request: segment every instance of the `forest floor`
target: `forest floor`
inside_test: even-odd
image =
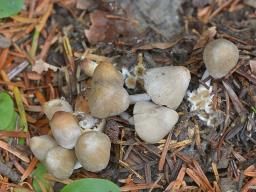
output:
[[[45,185],[52,181],[52,190],[59,191],[66,184],[81,178],[104,178],[112,181],[120,187],[122,191],[238,191],[256,191],[256,126],[255,122],[256,104],[256,1],[228,0],[185,0],[178,9],[180,23],[177,27],[177,31],[171,30],[172,36],[168,36],[168,30],[163,32],[161,28],[148,27],[142,30],[139,23],[114,0],[83,1],[79,0],[33,0],[25,2],[23,10],[17,15],[0,21],[0,91],[6,91],[14,99],[15,109],[21,122],[16,125],[14,130],[0,130],[1,161],[0,166],[0,191],[47,191]],[[219,115],[211,127],[197,117],[199,111],[190,111],[190,104],[186,95],[178,108],[179,120],[170,134],[157,144],[146,144],[134,133],[134,126],[117,116],[108,118],[109,125],[107,134],[112,138],[111,156],[109,166],[98,174],[81,169],[75,170],[69,180],[59,180],[48,174],[43,176],[38,173],[39,162],[32,154],[29,148],[29,139],[33,136],[51,134],[48,120],[41,109],[44,102],[63,97],[77,110],[88,112],[87,94],[92,79],[83,72],[83,65],[89,62],[98,62],[111,61],[119,71],[127,70],[134,76],[135,67],[139,64],[143,65],[146,69],[171,65],[187,67],[191,74],[191,81],[188,90],[193,91],[201,85],[205,85],[205,81],[201,80],[205,70],[202,53],[209,40],[224,38],[234,43],[239,48],[239,62],[223,79],[211,79],[212,93],[212,106]],[[138,80],[131,90],[125,85],[129,94],[144,93],[142,80]],[[132,116],[132,106],[126,111]],[[34,175],[36,170],[40,178]],[[23,138],[24,142],[19,142]]]

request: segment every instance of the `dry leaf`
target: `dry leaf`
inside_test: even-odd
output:
[[[208,28],[204,33],[203,31],[203,33],[199,39],[194,47],[194,49],[196,49],[200,48],[205,47],[205,46],[209,41],[213,39],[213,38],[216,34],[217,33],[216,28],[215,26],[213,27]]]
[[[36,72],[40,74],[45,71],[48,71],[50,69],[54,71],[55,72],[59,69],[58,67],[51,65],[47,63],[40,59],[39,61],[38,59],[32,67],[32,71]]]

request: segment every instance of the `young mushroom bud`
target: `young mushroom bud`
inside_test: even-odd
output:
[[[60,146],[57,146],[48,151],[44,163],[49,173],[50,173],[54,176],[59,179],[65,179],[69,178],[72,174],[76,163],[76,159],[74,151],[69,149],[66,149]]]
[[[53,99],[55,100],[51,100],[43,104],[43,111],[46,115],[49,120],[51,120],[55,112],[59,111],[72,112],[73,112],[72,107],[68,102],[63,99]]]
[[[31,150],[34,155],[38,160],[43,161],[45,158],[48,151],[53,148],[57,146],[57,144],[53,138],[47,135],[44,135],[40,136],[35,136],[30,139],[30,141],[29,145]]]
[[[121,113],[127,109],[129,105],[129,96],[127,92],[123,87],[124,80],[121,74],[109,63],[101,63],[95,70],[92,80],[92,86],[88,96],[88,102],[90,111],[92,115],[99,118],[105,118],[111,116],[117,115]]]
[[[203,55],[203,60],[209,73],[212,77],[217,79],[220,78],[224,77],[226,75],[230,72],[232,68],[234,68],[238,61],[239,57],[239,51],[236,45],[229,41],[224,39],[218,39],[208,43],[204,50]]]
[[[76,142],[78,138],[81,134],[80,126],[78,125],[77,121],[72,114],[73,113],[58,111],[60,112],[56,112],[53,117],[50,121],[49,123],[52,131],[52,133],[57,143],[61,146],[68,149],[72,149],[75,145]]]
[[[106,168],[108,164],[110,157],[111,142],[107,135],[103,133],[99,132],[88,132],[81,135],[78,140],[75,147],[75,152],[78,160],[85,169],[92,172],[98,172]]]
[[[144,85],[146,90],[148,94],[151,98],[154,103],[161,105],[165,105],[171,109],[175,109],[179,106],[183,99],[185,95],[191,78],[190,73],[188,69],[182,66],[167,66],[169,67],[164,67],[154,68],[147,70],[144,76]]]
[[[173,127],[177,122],[179,117],[178,116],[177,112],[169,108],[157,105],[150,102],[139,102],[135,104],[133,112],[134,116],[135,130],[139,137],[143,140],[148,143],[156,143],[160,141],[162,139],[171,131]]]

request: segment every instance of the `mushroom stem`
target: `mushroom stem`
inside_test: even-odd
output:
[[[81,163],[78,161],[75,163],[74,169],[73,167],[74,170],[78,169],[82,167]]]
[[[130,125],[134,125],[134,120],[133,116],[132,116],[128,113],[126,112],[124,112],[119,115],[122,119],[123,119],[127,121]]]
[[[151,98],[148,94],[145,93],[141,94],[129,95],[130,104],[135,104],[137,102],[143,101],[147,101],[151,100]]]

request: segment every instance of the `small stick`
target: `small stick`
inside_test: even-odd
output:
[[[7,177],[12,181],[15,183],[19,183],[20,181],[20,177],[18,173],[10,168],[10,167],[6,165],[2,162],[0,160],[0,174]]]
[[[171,138],[172,134],[170,132],[166,140],[163,151],[160,157],[158,168],[159,171],[162,171],[164,166],[166,157],[169,147],[169,146],[171,142]]]
[[[0,141],[0,148],[4,149],[11,153],[23,161],[27,163],[31,162],[30,161],[30,159],[23,153],[17,149],[13,148],[7,143],[1,140]]]

